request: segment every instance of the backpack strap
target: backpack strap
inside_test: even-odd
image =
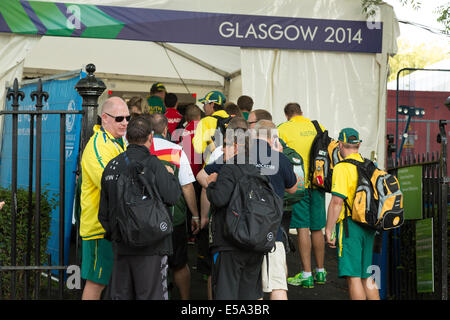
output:
[[[217,121],[216,125],[216,129],[219,129],[221,134],[223,135],[222,139],[224,139],[226,127],[226,125],[231,119],[231,117],[224,118],[217,115],[212,115],[209,117],[212,117],[216,119]],[[216,131],[211,137],[213,142],[216,143]],[[216,145],[219,146],[221,145]]]
[[[344,159],[339,162],[340,163],[350,163],[356,166],[357,167],[363,167],[364,162],[363,164],[362,162],[352,159]],[[363,159],[366,160],[368,159]]]
[[[345,233],[346,238],[348,238],[349,237],[348,222],[349,213],[353,212],[349,205],[347,199],[344,200],[345,211],[344,220],[343,218]]]
[[[317,120],[312,120],[314,121],[311,121],[315,127],[315,128],[317,132],[317,134],[322,133],[323,133],[323,131],[319,124]]]
[[[230,121],[232,117],[231,116],[225,117],[221,117],[217,115],[211,115],[211,117],[215,118],[217,121],[216,129],[217,128],[221,129],[219,128],[219,124],[227,125],[226,124]]]
[[[352,159],[345,159],[340,161],[339,163],[343,162],[344,163],[350,163],[356,166],[358,170],[358,175],[362,174],[370,182],[372,176],[374,172],[377,168],[375,164],[371,160],[364,158],[364,162],[362,162]]]
[[[308,193],[310,198],[312,197],[311,193],[311,189],[315,187],[314,186],[312,182],[313,174],[312,168],[314,159],[313,158],[313,154],[310,154],[310,159],[308,177],[307,177],[310,183],[310,188],[308,188]],[[317,120],[313,120],[311,121],[315,128],[317,133],[314,139],[313,144],[316,140],[318,135],[323,133],[323,131],[319,124]]]
[[[130,166],[130,161],[127,155],[127,154],[126,150],[124,153],[123,151],[125,161],[128,168],[129,164]]]
[[[375,164],[370,160],[365,158],[364,157],[364,162],[362,162],[352,159],[345,159],[339,162],[340,163],[350,163],[356,166],[357,168],[358,175],[362,174],[366,176],[366,178],[370,181],[370,178],[376,168]],[[344,200],[345,211],[345,215],[343,221],[345,230],[345,234],[348,239],[348,219],[349,215],[352,211],[352,209],[349,205],[347,199]],[[371,186],[370,182],[369,186]],[[359,181],[359,176],[358,179]]]
[[[123,152],[125,161],[127,166],[129,170],[129,174],[133,174],[136,173],[138,179],[146,189],[149,194],[150,195],[155,197],[160,201],[162,202],[162,200],[159,193],[155,188],[155,177],[153,173],[151,175],[151,184],[150,184],[145,176],[145,171],[148,167],[139,162],[131,162],[128,157],[126,152],[127,151]],[[137,165],[142,167],[142,169],[138,168]]]
[[[348,226],[349,212],[351,212],[351,209],[347,201],[347,199],[344,200],[344,205],[345,211],[343,220],[340,221],[339,241],[339,247],[338,256],[340,257],[342,256],[343,242],[342,240],[343,236],[342,232],[344,231],[346,239],[347,238],[349,237],[349,230]]]

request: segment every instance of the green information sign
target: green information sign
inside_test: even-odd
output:
[[[430,218],[416,221],[416,259],[417,281],[417,292],[422,293],[429,293],[434,292],[434,267],[433,244],[433,218]]]
[[[413,166],[409,167],[403,168],[398,169],[398,178],[403,196],[404,218],[410,220],[415,220],[422,219],[422,166]]]

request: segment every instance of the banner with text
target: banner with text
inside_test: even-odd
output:
[[[299,18],[196,12],[139,8],[78,4],[49,2],[9,0],[0,2],[0,32],[72,37],[99,38],[182,43],[233,46],[245,47],[354,52],[378,53],[382,51],[382,22]]]

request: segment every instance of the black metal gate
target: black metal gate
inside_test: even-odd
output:
[[[48,100],[49,94],[42,90],[42,82],[39,78],[37,90],[31,93],[32,100],[36,101],[35,110],[20,110],[19,102],[24,99],[24,94],[20,89],[16,78],[13,87],[8,91],[7,99],[12,101],[12,110],[0,111],[0,116],[12,115],[12,157],[11,198],[2,200],[10,201],[11,215],[10,248],[3,248],[5,251],[9,249],[10,265],[5,265],[0,260],[0,299],[6,297],[10,299],[40,299],[45,288],[41,283],[41,274],[47,271],[47,291],[45,298],[52,299],[56,298],[63,299],[65,294],[64,274],[69,266],[64,264],[64,224],[65,216],[64,212],[65,204],[65,150],[66,114],[82,114],[82,130],[80,148],[80,155],[92,133],[92,128],[97,116],[98,98],[106,88],[102,81],[96,79],[94,75],[95,65],[89,64],[86,68],[87,76],[79,81],[75,87],[83,99],[82,111],[70,110],[52,111],[43,109],[43,102]],[[59,209],[59,248],[58,265],[51,265],[51,261],[41,261],[41,197],[42,193],[41,176],[42,144],[42,116],[46,114],[54,114],[59,115],[59,197],[58,201]],[[24,257],[17,257],[17,229],[18,205],[17,201],[18,119],[19,115],[30,115],[29,168],[20,168],[20,170],[29,170],[28,197],[28,208],[21,208],[22,212],[26,211],[26,227],[28,231],[26,237],[26,248]],[[52,291],[51,278],[51,271],[58,271],[58,289]],[[33,162],[35,162],[35,186],[34,195],[35,200],[33,206]],[[10,279],[8,285],[2,281],[7,273]],[[34,241],[32,241],[31,229],[34,229]],[[16,295],[20,286],[21,296]],[[33,252],[35,261],[30,260]],[[34,288],[29,287],[34,281]],[[33,152],[35,146],[35,160]],[[20,259],[23,263],[19,264]]]
[[[443,120],[439,121],[440,132],[438,139],[441,144],[441,152],[418,155],[411,157],[397,159],[398,165],[387,170],[397,176],[398,169],[418,165],[422,166],[422,207],[423,219],[433,218],[434,281],[435,288],[433,293],[417,293],[416,243],[416,220],[406,220],[403,226],[396,230],[390,231],[388,245],[389,250],[388,259],[390,264],[388,279],[388,297],[395,300],[412,299],[437,299],[448,300],[448,268],[448,248],[449,210],[450,196],[448,190],[449,178],[447,174],[447,140],[445,127],[450,121]]]

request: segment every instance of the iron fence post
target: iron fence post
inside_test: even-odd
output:
[[[441,270],[441,300],[448,300],[448,252],[447,248],[448,244],[448,185],[449,181],[447,173],[447,134],[444,126],[450,121],[444,120],[440,120],[439,125],[441,150],[440,165],[441,170],[440,175],[440,185],[441,189],[440,196],[440,208],[439,212],[441,224],[440,225],[440,239],[442,251]]]
[[[105,91],[106,87],[103,81],[96,78],[94,75],[96,68],[94,64],[88,64],[86,67],[87,76],[84,78],[79,80],[75,87],[79,94],[82,98],[82,106],[84,113],[82,120],[82,136],[80,146],[80,155],[84,149],[84,148],[87,143],[93,132],[93,127],[96,123],[97,119],[98,99],[103,92]]]
[[[12,129],[12,164],[11,193],[11,265],[16,267],[16,227],[17,205],[17,169],[18,147],[18,114],[13,114]],[[12,105],[13,111],[17,111],[19,107],[19,101],[24,99],[25,95],[22,91],[19,90],[18,80],[16,78],[13,85],[13,89],[7,93],[7,99],[12,101]],[[11,298],[15,300],[16,276],[16,272],[11,272]]]
[[[38,113],[36,116],[36,161],[35,196],[36,200],[35,201],[35,262],[36,266],[40,266],[40,220],[41,208],[40,210],[41,202],[41,169],[42,147],[42,114]],[[35,106],[37,111],[42,111],[44,100],[48,101],[49,96],[47,92],[43,91],[42,82],[39,78],[37,89],[30,94],[32,101],[36,100],[36,104]],[[38,272],[35,279],[35,299],[39,299],[40,277]]]
[[[29,168],[28,191],[28,201],[27,224],[26,252],[25,259],[25,265],[30,265],[31,263],[32,239],[31,241],[32,233],[32,226],[33,206],[32,202],[33,198],[33,164],[34,158],[33,154],[34,146],[34,116],[30,113],[30,123],[29,146]],[[28,294],[30,285],[30,272],[25,270],[25,299],[28,300],[29,298]]]

